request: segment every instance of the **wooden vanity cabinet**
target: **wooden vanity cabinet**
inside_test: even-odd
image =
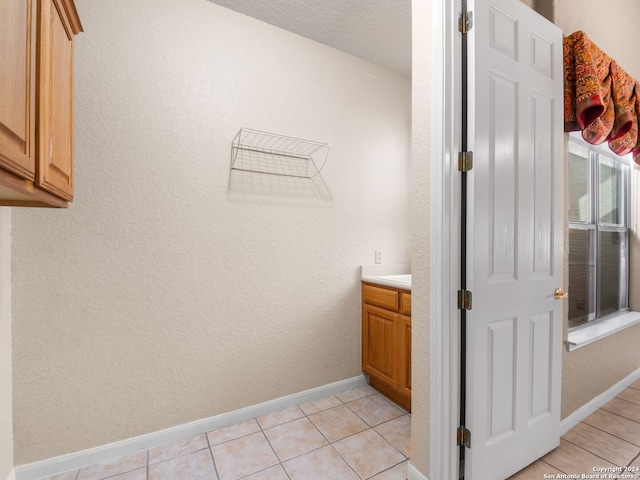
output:
[[[0,4],[0,104],[0,206],[33,206],[66,207],[73,198],[73,38],[82,28],[73,0],[3,0]]]
[[[362,282],[362,370],[369,375],[370,385],[407,410],[411,411],[411,293],[408,291]]]

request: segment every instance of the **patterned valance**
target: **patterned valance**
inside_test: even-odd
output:
[[[632,153],[634,161],[640,165],[640,138],[638,134],[638,118],[640,114],[640,85],[587,37],[582,31],[578,31],[564,38],[564,131],[582,131],[583,139],[592,144],[600,144],[606,141],[613,152],[619,155]]]

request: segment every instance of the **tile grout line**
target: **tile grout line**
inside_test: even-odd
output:
[[[549,466],[565,474],[567,474],[565,471],[558,467],[552,464],[547,461],[540,459],[541,462],[544,463]]]
[[[595,456],[609,463],[611,463],[614,465],[619,466],[621,465],[618,465],[614,462],[607,459],[588,449],[574,443],[568,440],[564,439],[564,441],[573,445],[578,448]]]
[[[283,464],[282,460],[279,456],[265,432],[265,430],[257,419],[256,420],[262,434],[275,456],[278,461],[278,465],[280,465],[285,474],[289,477]],[[275,465],[273,465],[259,471],[263,471],[269,468],[271,468]],[[291,421],[283,423],[283,425],[294,421],[296,420],[291,420]],[[255,472],[249,475],[252,475],[259,472]],[[301,410],[298,405],[296,407]]]
[[[364,398],[371,397],[380,393],[373,391],[367,395],[345,402],[336,395],[331,395],[334,397],[340,402],[340,404],[319,410],[309,414],[301,407],[302,403],[295,406],[302,412],[303,416],[277,425],[274,425],[265,429],[258,420],[259,427],[280,463],[279,463],[289,478],[289,476],[284,466],[284,462],[278,455],[271,443],[265,431],[270,429],[296,421],[302,418],[306,418],[314,427],[325,440],[327,444],[313,449],[286,460],[289,461],[302,456],[316,451],[328,446],[332,448],[359,479],[363,480],[361,476],[354,469],[351,465],[340,453],[334,446],[334,444],[345,439],[364,432],[368,430],[374,431],[384,442],[388,444],[402,455],[404,459],[403,461],[389,467],[381,472],[377,472],[374,476],[392,468],[408,460],[406,456],[391,444],[370,425],[354,411],[347,404]],[[330,410],[340,406],[346,406],[350,412],[351,412],[364,423],[368,427],[364,430],[341,438],[335,442],[331,442],[311,419],[310,416],[319,413]],[[409,413],[403,413],[401,416]],[[380,425],[382,424],[387,422],[382,422]]]
[[[327,444],[313,449],[307,452],[302,453],[286,460],[287,462],[316,451],[328,446],[332,448],[355,474],[359,479],[363,480],[346,459],[340,453],[334,446],[335,443],[370,430],[376,434],[387,444],[396,451],[403,457],[402,461],[390,466],[386,469],[380,472],[375,473],[374,476],[391,469],[409,460],[407,456],[376,431],[375,427],[392,421],[405,415],[409,415],[409,413],[397,407],[401,414],[397,417],[393,418],[374,426],[372,426],[352,409],[347,404],[366,398],[381,394],[373,389],[370,393],[346,402],[341,399],[336,395],[332,395],[341,403],[314,412],[309,414],[301,407],[302,403],[295,406],[304,416],[265,428],[257,419],[261,417],[254,418],[260,430],[279,462],[278,464],[284,470],[286,475],[290,478],[284,465],[285,461],[280,458],[268,437],[265,431],[305,418],[309,421],[325,440]],[[332,442],[327,438],[309,416],[329,410],[340,406],[344,406],[366,425],[366,429],[344,437]],[[246,478],[250,476],[273,467],[276,465],[272,465],[257,471],[240,478]],[[242,438],[253,434],[249,434],[237,438]],[[220,443],[223,444],[235,439]],[[388,402],[392,405],[395,406],[392,402]],[[209,442],[208,435],[206,440]]]
[[[603,411],[611,414],[634,423],[638,425],[639,429],[640,427],[640,421],[626,417],[622,415],[619,413],[608,410],[604,408],[606,405],[602,407],[597,411]],[[582,423],[584,423],[586,419],[581,422]],[[623,399],[619,399],[624,401],[626,401]],[[588,416],[587,419],[589,418]]]
[[[370,429],[373,431],[388,444],[395,450],[403,456],[405,460],[409,460],[409,458],[394,445],[389,442],[384,436],[373,427]],[[396,417],[399,418],[401,417]]]
[[[250,433],[244,434],[234,438],[217,443],[212,445],[209,440],[208,434],[216,431],[221,429],[217,429],[203,434],[207,436],[207,441],[210,446],[209,448],[213,448],[230,442],[235,440],[242,439],[260,432],[256,431]],[[255,420],[258,425],[258,428],[261,428],[258,421],[256,417],[249,419],[245,421]],[[237,424],[233,424],[226,427],[220,428],[229,428]],[[244,423],[243,421],[239,423]]]
[[[333,445],[333,443],[323,433],[319,428],[309,417],[304,410],[301,409],[305,415],[305,416],[314,427],[322,436],[327,442],[327,445],[321,447],[329,446],[342,460],[354,473],[358,479],[362,480],[362,478],[349,463]],[[313,413],[315,414],[323,412],[339,406],[346,406],[346,403],[336,396],[337,400],[340,401],[340,405],[338,405],[322,410]],[[350,437],[352,435],[345,437],[344,438]],[[343,440],[341,439],[336,441]]]
[[[372,476],[364,480],[369,480],[377,476],[387,472],[393,469],[406,462],[408,462],[408,460],[406,457],[403,461],[396,464],[392,465],[385,469],[372,475]]]
[[[618,439],[636,447],[640,450],[640,445],[634,443],[618,435],[597,426],[587,423],[586,420],[580,423],[583,424],[600,431],[601,432],[606,433]],[[639,429],[640,428],[640,424],[638,424]],[[624,418],[626,417],[622,417],[620,418]]]
[[[209,447],[204,447],[191,451],[186,452],[188,453],[182,453],[177,455],[170,458],[165,459],[153,462],[148,464],[150,466],[159,465],[159,464],[168,462],[177,459],[181,458],[198,453],[208,449]],[[170,443],[166,445],[170,445],[172,443]],[[191,437],[187,437],[185,438],[189,438]],[[200,434],[203,435],[205,434]],[[200,435],[195,435],[198,436]]]
[[[640,407],[640,402],[637,402],[633,400],[629,400],[624,398],[619,395],[625,392],[624,391],[619,393],[615,398],[617,398],[624,401],[634,405]]]
[[[606,408],[607,404],[604,405],[598,410],[602,410],[620,417],[634,422],[640,424],[637,420],[631,418],[621,414],[620,413],[609,410]],[[640,407],[640,405],[637,404],[624,399],[619,397],[613,397],[616,399],[634,406],[639,407]]]
[[[410,457],[408,457],[376,430],[376,427],[395,420],[402,417],[406,415],[410,415],[409,412],[404,411],[404,409],[399,409],[402,413],[398,416],[385,421],[373,426],[369,424],[366,420],[361,417],[351,408],[346,403],[345,405],[351,411],[367,425],[369,426],[369,429],[373,431],[377,434],[388,444],[405,458],[405,460],[409,460]],[[385,398],[391,405],[397,408],[395,403],[392,402]]]
[[[329,444],[358,477],[362,479],[362,477],[355,470],[351,465],[333,445],[333,444],[343,440],[354,436],[370,430],[377,434],[384,442],[388,444],[397,451],[401,454],[404,459],[403,461],[393,465],[384,470],[380,472],[375,473],[371,478],[395,467],[401,463],[408,460],[408,458],[393,445],[384,438],[380,433],[376,431],[374,425],[373,427],[347,404],[350,403],[379,394],[374,391],[374,392],[369,395],[365,395],[360,398],[354,399],[348,402],[345,402],[338,398],[339,401],[351,412],[358,418],[363,421],[368,428],[360,432],[358,432],[340,439],[335,442],[331,442],[325,437]],[[310,418],[309,420],[314,426],[319,430],[317,426],[313,422]],[[386,422],[383,422],[378,425],[381,425],[394,419],[391,419]],[[330,409],[320,410],[325,411]]]
[[[332,446],[332,444],[326,436],[321,432],[317,426],[309,417],[311,415],[332,409],[341,405],[345,405],[345,403],[335,395],[330,396],[325,398],[335,397],[340,403],[339,405],[334,405],[309,414],[301,407],[302,403],[295,406],[302,414],[302,416],[282,423],[265,428],[259,421],[258,418],[255,419],[260,429],[266,440],[279,462],[278,464],[284,470],[286,475],[290,478],[284,466],[285,462],[293,460],[302,456],[316,451],[328,446]],[[307,419],[315,429],[324,439],[327,443],[311,450],[300,454],[286,460],[282,460],[275,450],[265,431],[278,427],[292,423],[303,418]],[[263,471],[274,466],[270,466],[260,471]],[[345,461],[349,467],[351,466]],[[247,476],[241,478],[246,478]]]
[[[279,461],[282,468],[287,476],[290,478],[282,460],[280,458],[271,444],[264,430],[266,430],[290,423],[303,418],[307,419],[324,439],[327,443],[326,444],[286,460],[287,462],[316,451],[328,446],[330,447],[342,458],[338,451],[333,447],[331,442],[308,416],[311,415],[329,410],[345,404],[342,400],[335,395],[333,395],[340,403],[340,404],[316,411],[311,414],[307,414],[301,407],[301,404],[297,404],[296,408],[302,412],[303,416],[293,420],[281,423],[283,424],[274,425],[265,429],[262,426],[258,420],[258,424],[260,428]],[[346,460],[342,460],[353,470]],[[360,478],[356,471],[354,473]],[[313,403],[312,401],[307,403]]]
[[[208,447],[209,452],[212,462],[215,474],[217,479],[220,480],[220,476],[216,465],[215,459],[213,454],[212,447],[209,437],[208,432],[204,434]]]

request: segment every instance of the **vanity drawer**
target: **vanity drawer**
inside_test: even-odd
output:
[[[398,291],[387,288],[382,288],[367,284],[363,284],[362,293],[363,302],[374,305],[394,311],[399,311],[400,304],[399,293]]]

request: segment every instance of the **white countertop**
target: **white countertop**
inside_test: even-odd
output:
[[[361,266],[361,280],[367,282],[411,291],[411,276],[409,264],[394,264],[392,265],[380,264],[374,265],[366,265]]]

